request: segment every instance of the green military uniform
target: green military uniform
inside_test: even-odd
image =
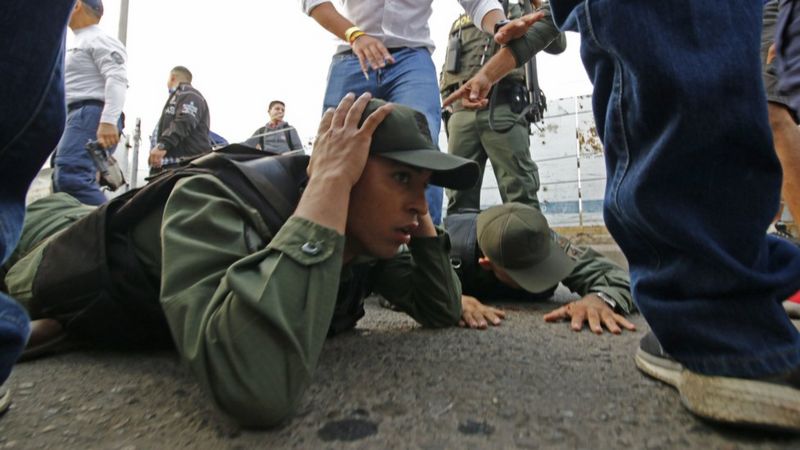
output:
[[[530,27],[525,36],[512,42],[509,46],[516,56],[531,53],[524,59],[517,58],[518,67],[504,78],[494,89],[499,89],[493,115],[495,129],[504,129],[514,124],[510,130],[504,133],[492,131],[489,120],[490,109],[474,110],[465,110],[458,100],[453,106],[452,114],[447,122],[448,140],[448,152],[478,162],[481,169],[481,176],[477,185],[471,189],[459,191],[448,190],[448,214],[461,210],[480,208],[481,181],[487,158],[491,161],[503,202],[518,202],[538,208],[539,175],[537,166],[531,158],[528,123],[515,122],[524,105],[522,98],[527,101],[523,65],[535,53],[552,45],[547,51],[562,52],[566,41],[554,25],[548,4],[541,9],[545,12],[545,17]],[[440,78],[440,90],[444,98],[476,74],[481,67],[498,49],[491,35],[482,32],[465,14],[456,20],[451,28],[447,59]],[[524,13],[519,3],[509,7],[509,18],[518,18]],[[457,55],[453,50],[456,40],[460,48],[457,65],[451,59]],[[457,71],[447,71],[457,67]]]
[[[373,290],[388,298],[425,327],[453,326],[461,315],[460,286],[448,259],[449,241],[443,231],[436,237],[412,239],[408,250],[387,261],[359,260],[342,267],[345,237],[335,231],[298,217],[291,217],[274,236],[258,211],[213,175],[199,174],[179,180],[163,206],[154,208],[129,230],[134,254],[148,273],[160,280],[160,304],[176,348],[221,408],[246,426],[272,426],[287,417],[310,382],[326,336],[352,327],[363,314],[363,298]],[[11,294],[26,304],[36,303],[31,292],[44,249],[76,220],[95,210],[62,193],[31,204],[18,251],[4,278]],[[369,282],[361,287],[348,281],[365,275]]]
[[[636,308],[632,301],[629,273],[615,263],[590,247],[575,245],[568,239],[553,231],[553,238],[576,263],[574,270],[560,282],[572,292],[582,297],[591,293],[597,293],[613,302],[616,311],[626,314],[635,312]],[[472,295],[480,299],[522,299],[526,298],[539,299],[550,298],[556,287],[543,293],[533,294],[518,290],[513,293],[498,281],[491,271],[479,270],[475,282],[477,289],[473,292],[469,292],[465,288],[463,294]]]
[[[558,284],[539,292],[533,293],[518,289],[514,289],[501,283],[492,272],[478,267],[477,260],[481,254],[476,234],[478,213],[471,212],[449,215],[445,220],[445,224],[452,240],[451,259],[462,282],[463,293],[484,300],[542,300],[551,298]],[[573,270],[559,281],[571,291],[581,296],[596,292],[606,301],[613,304],[614,309],[620,313],[629,314],[636,311],[630,291],[630,278],[628,272],[590,247],[575,245],[570,240],[549,229],[550,238],[574,263]]]

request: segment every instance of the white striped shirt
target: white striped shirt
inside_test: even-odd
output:
[[[434,42],[431,38],[428,22],[432,12],[432,0],[341,0],[344,10],[341,14],[367,34],[380,40],[386,48],[409,47],[425,47],[432,53],[435,48]],[[492,10],[503,11],[498,0],[458,0],[468,15],[473,18],[475,23],[480,24],[487,13]],[[314,8],[323,3],[331,3],[331,0],[300,0],[304,12],[309,15]],[[351,48],[343,41],[336,52],[341,52]]]

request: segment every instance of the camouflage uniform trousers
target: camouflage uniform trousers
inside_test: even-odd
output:
[[[452,154],[476,161],[482,170],[479,183],[471,189],[459,191],[447,190],[448,202],[448,214],[463,210],[480,208],[481,185],[487,159],[491,162],[503,203],[516,201],[539,209],[537,194],[540,185],[538,167],[531,157],[529,148],[530,144],[527,122],[515,124],[513,128],[505,133],[493,132],[489,123],[489,109],[483,109],[478,111],[462,110],[453,113],[448,122],[448,152]],[[518,115],[512,112],[508,104],[495,106],[493,121],[497,130],[508,127]]]

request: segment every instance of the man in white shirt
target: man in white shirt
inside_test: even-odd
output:
[[[343,41],[332,58],[323,108],[335,107],[347,92],[359,93],[370,92],[375,98],[406,105],[423,113],[426,117],[433,142],[438,143],[441,109],[436,72],[431,56],[434,49],[428,24],[432,11],[432,0],[405,1],[401,7],[385,1],[347,0],[343,6],[343,13],[338,12],[330,0],[301,0],[303,10],[327,30]],[[487,40],[504,25],[508,23],[497,0],[458,0],[464,9],[487,34]],[[426,194],[431,215],[437,225],[441,221],[442,189],[430,187]],[[504,29],[506,39],[519,37],[532,22],[523,25],[523,21],[515,21],[514,25]]]
[[[68,113],[66,127],[55,153],[54,191],[68,193],[85,204],[96,205],[103,204],[106,200],[97,183],[96,167],[85,146],[88,141],[97,140],[104,148],[113,150],[119,141],[121,116],[127,88],[126,52],[121,42],[102,31],[98,25],[103,13],[102,0],[78,0],[69,19],[69,27],[75,34],[75,45],[67,51],[65,66],[65,88]]]

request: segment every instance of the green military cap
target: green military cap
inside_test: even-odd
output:
[[[377,155],[411,166],[429,170],[433,172],[430,180],[431,184],[458,190],[471,188],[477,183],[480,171],[477,162],[439,151],[438,147],[432,142],[426,118],[422,113],[403,105],[394,104],[392,112],[379,124],[371,139],[370,154]],[[387,103],[381,100],[372,99],[363,113],[361,123],[373,112]]]
[[[508,203],[487,209],[479,214],[477,220],[477,236],[478,244],[482,252],[494,264],[502,268],[518,284],[527,291],[534,293],[542,292],[556,285],[573,271],[575,264],[557,244],[553,239],[546,219],[538,209],[519,203]]]

